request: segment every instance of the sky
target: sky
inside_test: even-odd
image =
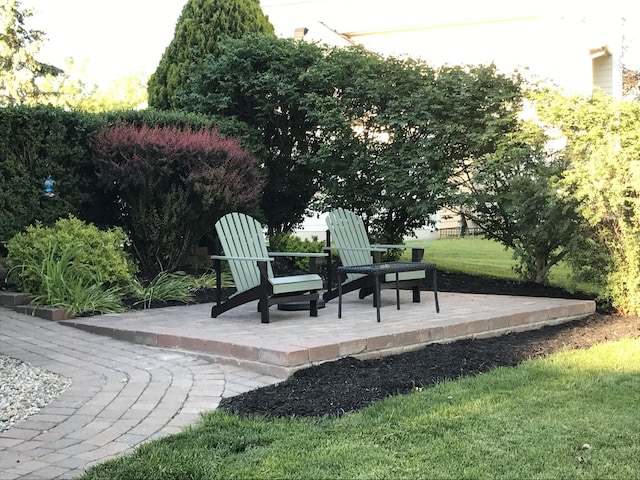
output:
[[[27,27],[44,31],[47,39],[41,49],[39,60],[64,68],[64,59],[71,56],[78,64],[87,59],[86,70],[88,83],[106,86],[112,80],[123,76],[141,73],[150,74],[155,70],[166,47],[173,37],[176,22],[187,0],[21,0],[21,8],[32,8],[37,12],[27,20]],[[268,14],[279,35],[291,36],[294,27],[303,27],[304,19],[311,18],[325,22],[331,27],[340,30],[344,24],[356,29],[377,28],[375,24],[369,23],[371,18],[382,19],[387,26],[394,21],[394,14],[403,14],[410,8],[414,17],[437,14],[440,6],[447,5],[449,17],[442,20],[451,21],[473,13],[473,7],[482,6],[483,11],[489,12],[488,7],[501,11],[508,9],[515,15],[527,13],[523,8],[551,11],[561,14],[574,9],[577,4],[589,14],[603,15],[603,2],[550,0],[539,0],[535,2],[524,2],[509,0],[408,0],[283,0],[261,0],[263,11]],[[606,4],[608,11],[618,11],[627,18],[627,42],[630,48],[625,59],[627,67],[640,70],[640,4],[635,0],[609,0]],[[391,3],[395,8],[389,9]]]
[[[72,57],[77,64],[88,58],[86,69],[89,83],[105,86],[112,80],[127,75],[143,72],[150,74],[155,70],[165,49],[173,38],[175,26],[186,0],[110,0],[106,1],[86,0],[22,0],[22,8],[31,8],[37,11],[27,21],[27,27],[44,31],[47,39],[41,49],[40,60],[63,68],[65,58]]]

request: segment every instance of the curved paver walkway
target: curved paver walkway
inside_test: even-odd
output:
[[[233,366],[215,364],[189,354],[133,344],[93,334],[0,307],[0,353],[70,378],[73,384],[55,400],[39,412],[0,434],[0,479],[70,478],[79,475],[88,466],[127,452],[142,442],[180,431],[182,427],[197,422],[200,412],[215,409],[223,397],[230,396],[283,380]]]

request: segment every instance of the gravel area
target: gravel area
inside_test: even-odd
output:
[[[71,381],[67,378],[4,355],[0,355],[0,432],[7,430],[26,418],[35,413],[55,399],[71,385]]]

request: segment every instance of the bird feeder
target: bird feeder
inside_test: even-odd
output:
[[[56,195],[53,192],[54,186],[55,188],[56,182],[50,177],[52,176],[48,176],[43,183],[44,194],[42,195],[46,198],[52,198]]]

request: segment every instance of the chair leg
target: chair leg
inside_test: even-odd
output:
[[[261,323],[268,323],[270,322],[269,315],[269,307],[268,300],[266,296],[260,298],[258,305],[258,310],[260,311],[261,317]]]
[[[412,288],[413,294],[413,302],[416,303],[420,303],[421,300],[420,295],[420,286],[415,286]]]
[[[436,311],[438,314],[440,310],[439,305],[438,297],[437,280],[437,269],[434,268],[433,275],[433,281],[432,279],[433,285],[434,298],[435,302]]]
[[[260,292],[258,308],[261,314],[261,323],[269,323],[269,297],[271,293],[267,273],[267,267],[266,262],[261,261],[257,262],[260,273]]]
[[[310,303],[310,316],[313,317],[317,317],[318,315],[318,301],[316,300],[311,300]]]
[[[219,305],[214,304],[211,310],[211,314],[212,318],[216,318],[219,315],[229,310],[238,306],[246,303],[260,298],[260,293],[259,288],[255,288],[250,290],[239,293]]]

